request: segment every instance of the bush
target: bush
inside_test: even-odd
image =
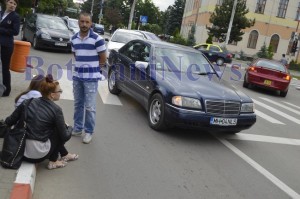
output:
[[[213,36],[211,35],[210,34],[206,41],[206,43],[211,44],[213,44],[213,40],[212,42]]]
[[[289,69],[291,70],[300,71],[300,64],[299,64],[293,60],[289,63]]]

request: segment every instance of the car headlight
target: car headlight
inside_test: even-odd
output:
[[[172,104],[182,107],[187,107],[197,109],[202,109],[202,107],[200,101],[197,99],[187,97],[179,96],[176,96],[172,97]]]
[[[50,35],[45,33],[41,33],[41,38],[46,39],[51,39],[51,36]]]
[[[253,113],[254,111],[254,103],[242,103],[241,107],[241,111],[239,112],[244,113]]]

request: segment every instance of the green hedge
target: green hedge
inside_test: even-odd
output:
[[[300,71],[300,63],[298,63],[293,60],[289,63],[289,69],[291,70]]]

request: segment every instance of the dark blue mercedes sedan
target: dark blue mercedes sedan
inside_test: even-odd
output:
[[[147,110],[149,123],[150,127],[156,130],[161,130],[171,127],[177,127],[201,129],[231,133],[236,133],[242,130],[250,128],[256,121],[256,116],[254,112],[254,104],[251,98],[242,92],[234,88],[227,82],[222,79],[220,73],[214,69],[210,62],[205,58],[201,52],[194,49],[160,41],[142,40],[132,40],[118,50],[112,50],[109,55],[108,84],[109,91],[113,94],[118,94],[124,92],[132,97],[136,100]]]

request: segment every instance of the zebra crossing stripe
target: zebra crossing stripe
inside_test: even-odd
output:
[[[106,104],[117,105],[122,106],[122,104],[118,97],[118,96],[111,94],[108,89],[108,84],[107,80],[103,80],[105,81],[99,81],[98,91],[104,104]]]
[[[63,92],[60,97],[60,99],[70,100],[74,100],[73,92],[73,88],[72,73],[71,73],[64,69],[57,71],[57,76],[56,76],[60,84],[61,89],[62,87]]]
[[[261,102],[254,99],[252,99],[254,102],[256,104],[263,107],[264,108],[265,108],[281,116],[285,117],[285,118],[298,124],[300,124],[300,120],[287,114],[272,107],[266,104]]]
[[[300,115],[300,111],[294,110],[294,109],[289,107],[277,102],[274,102],[274,101],[267,98],[261,97],[260,98],[268,102],[283,108],[292,112],[296,114]]]
[[[282,101],[283,103],[288,104],[288,105],[298,109],[300,109],[300,107],[288,102]]]
[[[255,111],[256,115],[262,118],[267,120],[272,123],[278,124],[282,124],[285,125],[285,124],[266,114],[256,109]]]
[[[278,137],[261,135],[248,134],[242,133],[238,133],[240,134],[226,136],[226,139],[242,140],[249,141],[265,142],[268,143],[281,144],[297,146],[300,146],[300,139],[294,139]]]

